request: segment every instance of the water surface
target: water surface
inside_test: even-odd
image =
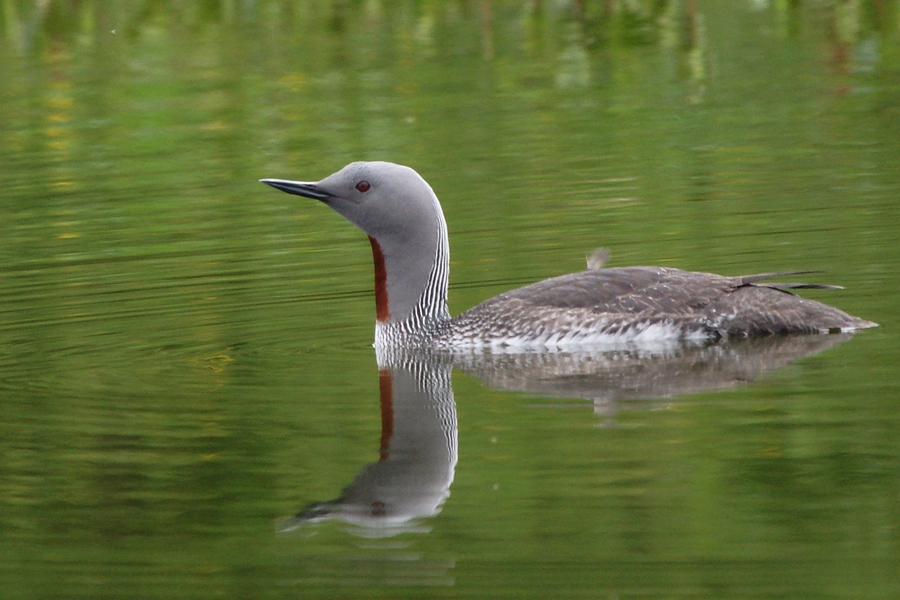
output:
[[[890,598],[900,596],[900,391],[895,280],[900,232],[900,8],[896,1],[808,2],[637,2],[585,3],[584,13],[564,3],[85,2],[4,2],[0,51],[0,259],[0,585],[4,597],[413,597]],[[650,264],[734,274],[799,269],[824,269],[816,279],[847,290],[804,294],[882,324],[880,328],[723,389],[691,389],[666,398],[646,392],[599,402],[575,393],[528,392],[456,369],[451,376],[458,444],[452,480],[439,513],[382,536],[333,520],[281,532],[287,517],[332,498],[384,455],[380,379],[374,350],[371,257],[365,237],[324,206],[260,186],[259,177],[318,179],[360,158],[410,164],[432,184],[445,209],[451,241],[451,311],[455,314],[509,287],[583,268],[585,255],[601,245],[611,250],[611,266]]]

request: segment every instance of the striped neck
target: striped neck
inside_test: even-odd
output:
[[[375,270],[376,322],[374,347],[381,348],[403,346],[418,346],[428,342],[433,331],[442,323],[449,321],[450,317],[447,304],[449,273],[449,248],[447,228],[439,203],[435,197],[437,233],[435,239],[433,261],[426,281],[412,309],[406,317],[396,320],[391,316],[388,280],[390,276],[390,269],[386,267],[386,259],[379,243],[371,237]]]

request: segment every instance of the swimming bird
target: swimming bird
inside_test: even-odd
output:
[[[734,336],[842,332],[877,326],[873,322],[858,318],[825,304],[797,296],[789,290],[801,288],[836,288],[817,284],[770,284],[765,280],[809,272],[801,271],[733,277],[661,267],[594,268],[534,283],[496,296],[451,319],[448,309],[449,246],[446,224],[439,200],[427,182],[412,168],[388,162],[354,162],[316,183],[264,178],[262,182],[288,193],[320,200],[369,235],[374,261],[376,313],[375,346],[379,348],[435,347],[516,350],[560,349],[677,340],[712,340]]]

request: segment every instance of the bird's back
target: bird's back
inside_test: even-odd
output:
[[[861,328],[875,325],[830,306],[800,297],[777,287],[758,283],[764,276],[732,277],[660,267],[630,267],[626,268],[594,269],[553,278],[510,291],[488,300],[451,321],[455,343],[474,345],[519,345],[541,347],[564,347],[569,344],[608,343],[670,339],[699,339],[784,333],[808,333]]]

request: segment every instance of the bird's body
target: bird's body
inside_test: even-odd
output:
[[[494,297],[452,319],[447,309],[449,250],[446,226],[438,199],[428,184],[412,169],[390,163],[353,163],[322,181],[311,183],[267,179],[262,181],[286,192],[322,200],[369,235],[375,264],[376,347],[410,347],[558,349],[683,339],[700,340],[737,336],[848,331],[877,325],[825,304],[797,296],[786,290],[801,287],[834,287],[808,284],[766,284],[761,281],[793,273],[732,277],[660,267],[595,268],[534,283]]]
[[[529,349],[545,348],[562,349],[591,345],[616,345],[632,342],[642,343],[673,339],[700,340],[728,337],[792,333],[816,333],[859,328],[867,323],[827,305],[796,296],[788,292],[747,281],[753,278],[733,277],[661,267],[632,267],[585,271],[553,278],[501,294],[448,321],[445,345],[511,346]]]

